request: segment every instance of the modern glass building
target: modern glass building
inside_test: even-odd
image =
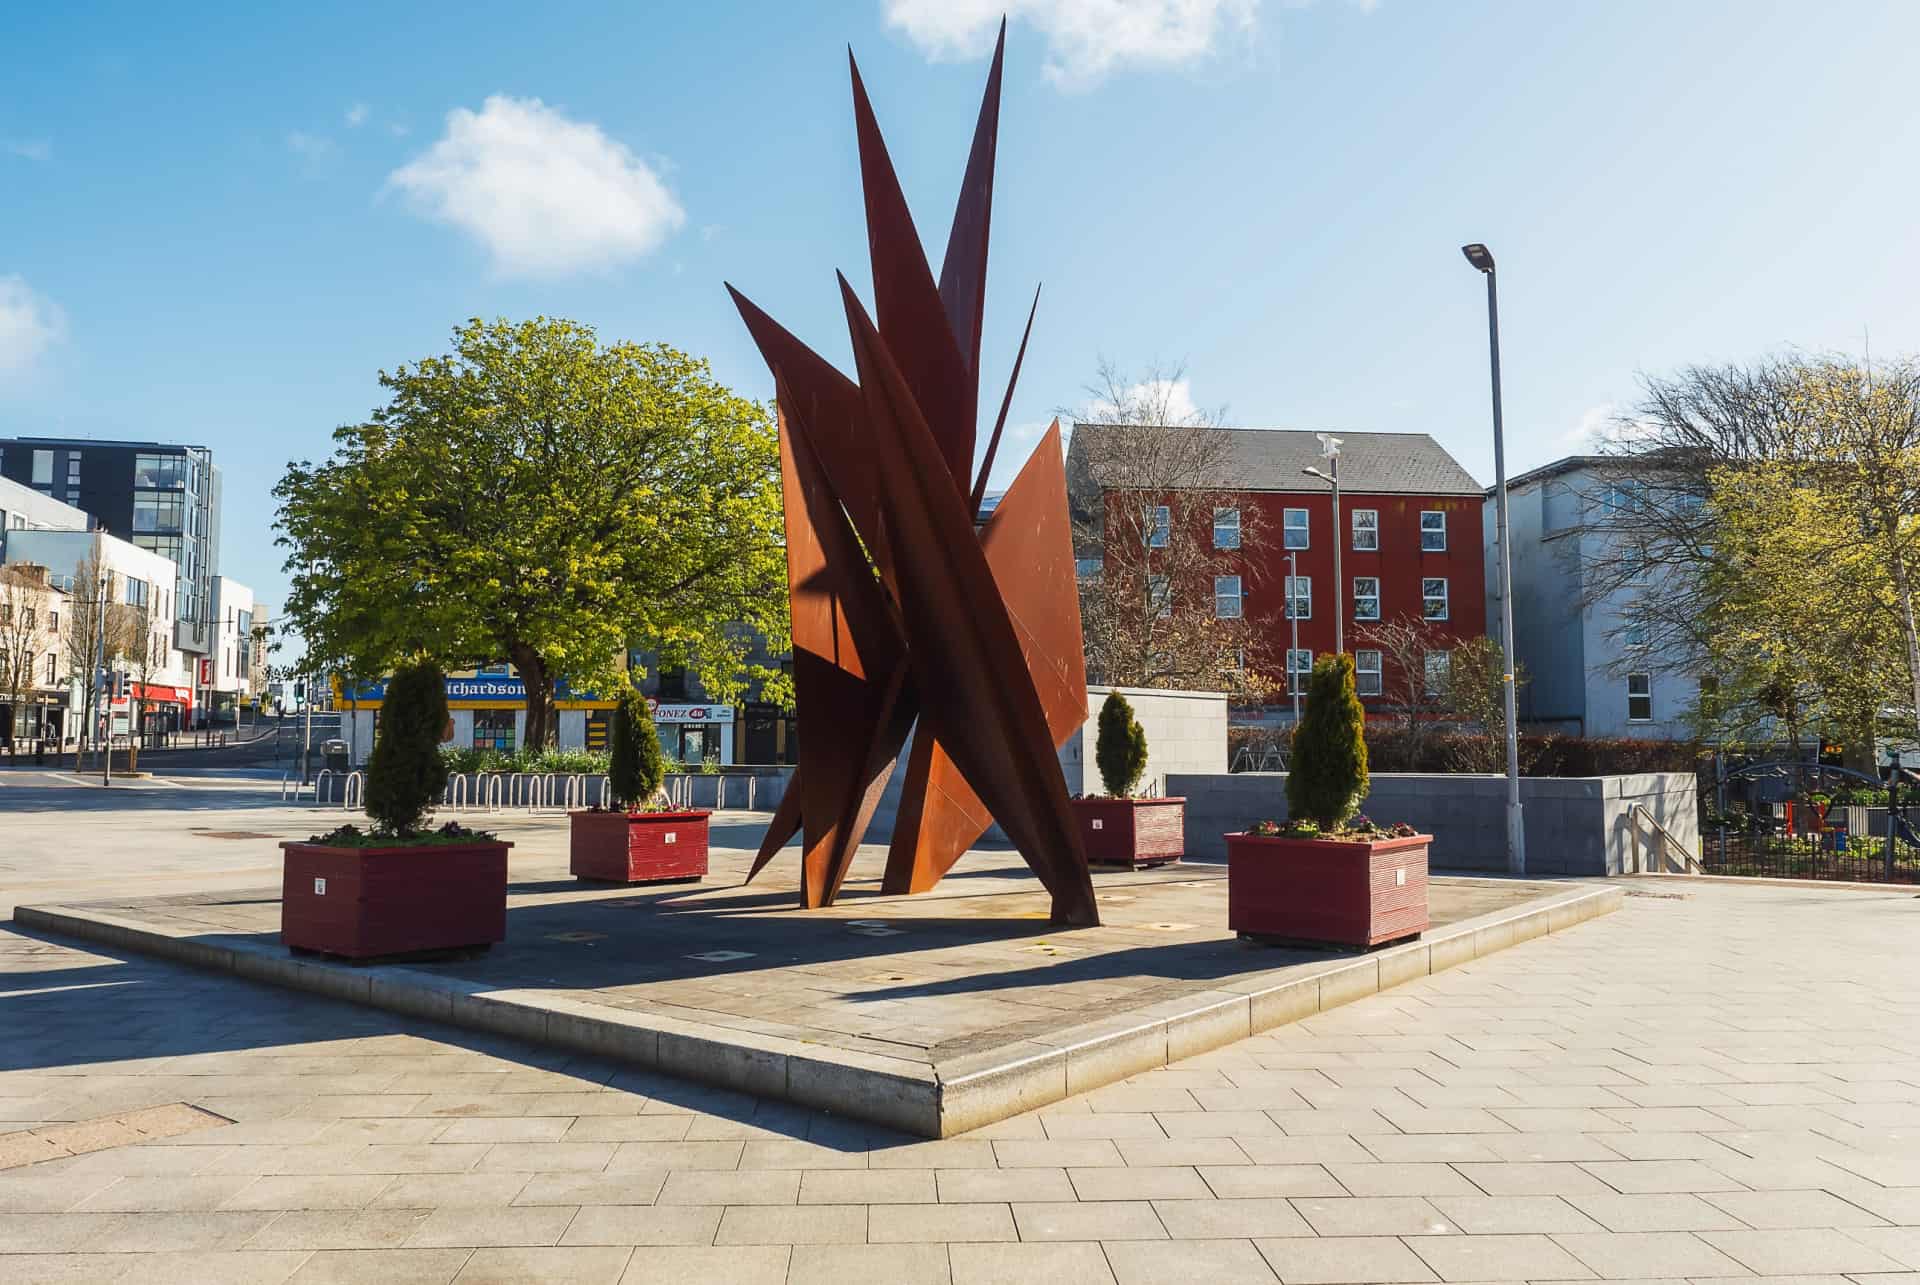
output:
[[[99,527],[120,538],[173,560],[177,569],[175,647],[205,663],[218,647],[215,586],[219,571],[220,474],[207,447],[161,443],[39,437],[0,438],[0,476],[86,512]],[[212,678],[211,663],[195,664],[195,689],[206,689]]]

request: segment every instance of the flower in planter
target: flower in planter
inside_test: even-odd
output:
[[[1147,740],[1143,729],[1135,718],[1129,702],[1119,692],[1111,692],[1103,703],[1099,715],[1096,745],[1096,764],[1107,794],[1116,799],[1130,798],[1144,773],[1148,756]]]

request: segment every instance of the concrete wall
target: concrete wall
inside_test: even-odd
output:
[[[1672,773],[1584,778],[1523,778],[1521,789],[1528,874],[1598,875],[1626,873],[1632,869],[1631,804],[1642,803],[1679,843],[1697,854],[1699,842],[1695,779],[1691,774]],[[1375,774],[1362,809],[1381,823],[1407,822],[1435,836],[1430,859],[1436,868],[1505,871],[1505,780],[1503,776],[1459,774]],[[1188,858],[1225,858],[1224,834],[1262,819],[1287,820],[1286,773],[1172,776],[1169,790],[1187,796],[1186,834]]]
[[[1176,774],[1225,773],[1227,766],[1227,699],[1224,693],[1175,691],[1089,686],[1087,698],[1088,714],[1084,724],[1059,751],[1058,760],[1070,795],[1102,792],[1093,758],[1099,708],[1110,692],[1117,690],[1128,700],[1148,739],[1149,761],[1139,789],[1145,795],[1165,795],[1167,778]],[[890,839],[904,783],[904,765],[909,759],[910,740],[878,805],[865,842],[882,844]],[[995,842],[1007,841],[999,826],[992,826],[983,838]]]

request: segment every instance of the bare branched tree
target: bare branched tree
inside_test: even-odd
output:
[[[1284,651],[1249,619],[1241,603],[1259,587],[1260,551],[1267,537],[1254,510],[1241,507],[1230,472],[1231,439],[1222,427],[1223,412],[1193,407],[1180,368],[1154,367],[1135,379],[1104,360],[1084,405],[1061,412],[1076,421],[1068,459],[1068,485],[1080,579],[1081,612],[1090,681],[1122,686],[1223,690],[1242,700],[1260,700],[1284,676]],[[1241,591],[1237,597],[1216,596],[1216,577],[1237,577]]]
[[[95,673],[103,658],[108,666],[129,651],[134,635],[128,606],[113,602],[115,579],[91,554],[75,566],[73,584],[62,632],[69,672],[79,678],[80,703],[75,750],[75,770],[83,766],[84,749],[97,717]],[[108,578],[104,605],[102,599],[102,576]]]
[[[11,711],[9,750],[12,755],[18,755],[27,705],[37,690],[41,657],[47,645],[46,631],[49,612],[56,600],[45,567],[17,564],[0,567],[0,696]]]
[[[1380,651],[1382,660],[1382,694],[1391,704],[1402,730],[1403,763],[1397,765],[1403,770],[1417,770],[1428,735],[1435,729],[1436,720],[1447,708],[1445,676],[1430,672],[1429,656],[1444,654],[1457,645],[1454,636],[1416,615],[1403,615],[1393,620],[1368,626],[1355,635],[1357,648]]]

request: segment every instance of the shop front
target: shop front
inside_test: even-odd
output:
[[[729,764],[734,762],[734,735],[735,711],[732,706],[707,703],[666,703],[649,698],[664,755],[689,770],[698,770],[704,763]]]

